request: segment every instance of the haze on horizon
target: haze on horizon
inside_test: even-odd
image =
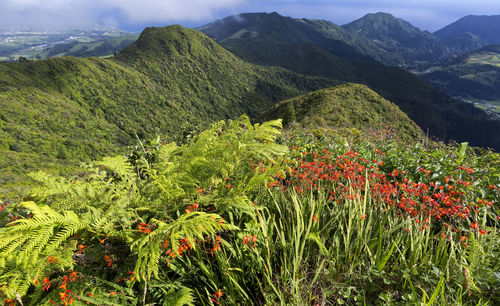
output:
[[[146,26],[162,26],[177,23],[187,27],[199,26],[230,15],[248,12],[276,12],[285,16],[328,20],[340,25],[350,22],[363,16],[368,13],[383,12],[390,13],[399,18],[403,18],[419,28],[433,32],[467,15],[493,15],[500,14],[500,0],[405,0],[337,0],[333,1],[323,0],[201,0],[180,1],[176,0],[9,0],[0,0],[0,28],[26,27],[50,29],[96,24],[113,26],[128,31],[139,32]]]

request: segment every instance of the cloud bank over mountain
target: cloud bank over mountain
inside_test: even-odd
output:
[[[172,0],[0,0],[0,28],[19,26],[27,26],[51,28],[65,26],[79,26],[93,23],[116,26],[121,28],[140,30],[145,26],[178,23],[188,26],[200,25],[225,16],[243,12],[274,11],[286,16],[326,19],[339,24],[347,23],[368,13],[383,11],[407,20],[425,30],[433,31],[466,15],[473,14],[500,14],[500,0],[409,0],[405,1],[395,0],[339,0],[335,1],[321,0],[190,0],[186,1]]]

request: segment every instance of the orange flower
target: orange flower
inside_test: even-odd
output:
[[[59,292],[59,293],[61,300],[65,300],[67,297],[67,293],[65,292]]]
[[[218,289],[218,291],[213,294],[214,297],[218,299],[223,296],[224,293],[220,290],[222,289]]]
[[[312,218],[312,219],[314,222],[315,223],[319,222],[318,221],[318,219],[317,215],[314,215]]]
[[[110,267],[113,261],[111,257],[107,255],[104,255],[105,260],[107,263],[107,267]]]
[[[145,233],[149,234],[150,232],[151,234],[151,230],[148,224],[144,223],[140,223],[138,226],[139,231]]]
[[[46,291],[51,287],[52,283],[49,279],[48,277],[43,277],[43,291]]]

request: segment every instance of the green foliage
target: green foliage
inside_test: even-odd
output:
[[[492,120],[486,113],[470,104],[453,99],[412,73],[374,61],[370,58],[362,55],[354,49],[366,54],[365,48],[379,54],[386,54],[399,64],[404,63],[406,58],[414,60],[436,55],[435,60],[448,52],[438,39],[428,33],[423,32],[404,21],[384,13],[370,14],[341,28],[330,23],[321,21],[283,17],[276,13],[266,14],[244,14],[239,17],[230,17],[199,28],[222,45],[249,62],[271,66],[280,66],[302,74],[325,77],[335,81],[335,85],[343,83],[360,83],[366,85],[386,99],[394,103],[429,136],[443,140],[467,141],[475,146],[490,147],[496,150],[500,149],[500,139],[495,131],[500,130],[499,120]],[[374,46],[373,40],[380,40],[379,46]],[[376,52],[389,47],[389,51]],[[352,27],[352,32],[344,30]],[[363,33],[357,33],[358,27]],[[362,37],[365,32],[367,37]]]
[[[183,145],[162,143],[159,139],[143,143],[127,156],[110,157],[86,166],[80,178],[64,179],[38,172],[30,175],[36,183],[25,203],[0,203],[0,282],[3,300],[21,299],[25,304],[84,302],[97,305],[134,304],[189,305],[194,304],[378,304],[462,304],[495,303],[499,266],[498,201],[500,197],[499,154],[470,147],[466,143],[452,146],[396,142],[382,135],[366,142],[369,132],[352,129],[293,129],[280,136],[281,120],[252,125],[248,117],[243,116],[237,120],[218,122]],[[472,210],[462,219],[427,219],[426,215],[410,215],[399,202],[390,205],[373,191],[383,186],[451,186],[450,176],[461,182],[453,192]],[[360,175],[352,176],[349,171],[333,180],[312,181],[297,169],[308,169],[320,176],[329,164],[348,166],[342,162],[348,155],[357,163],[375,164],[370,168],[351,168]],[[393,176],[397,169],[404,177]],[[413,198],[409,188],[404,195]]]
[[[422,74],[422,77],[451,95],[476,102],[485,103],[498,101],[500,97],[499,83],[500,73],[500,68],[498,60],[498,56],[500,52],[499,46],[486,46],[486,47],[475,50],[439,64],[432,68],[427,72]]]
[[[449,55],[449,51],[439,39],[430,33],[421,30],[402,19],[393,16],[387,13],[372,13],[366,15],[361,18],[342,26],[347,31],[353,34],[357,34],[368,40],[374,45],[378,53],[390,53],[390,59],[385,59],[385,62],[394,66],[410,66],[420,62],[432,62]]]
[[[155,136],[167,137],[167,142],[176,141],[182,136],[183,131],[178,129],[187,123],[207,129],[208,122],[237,117],[245,113],[255,116],[278,101],[326,86],[333,85],[333,81],[322,78],[302,76],[279,68],[261,67],[244,62],[199,32],[175,26],[162,28],[147,28],[136,42],[112,59],[66,57],[22,63],[0,63],[0,70],[0,129],[0,164],[8,175],[1,177],[5,184],[27,178],[21,174],[53,166],[48,160],[75,166],[79,161],[95,160],[106,156],[125,152],[127,146],[135,144],[136,138],[149,139]],[[41,163],[30,162],[38,158]]]
[[[259,190],[279,171],[279,157],[287,152],[286,147],[273,143],[280,134],[281,121],[277,120],[255,125],[251,124],[248,117],[243,116],[237,120],[217,123],[184,146],[172,144],[159,146],[154,159],[136,159],[134,167],[126,157],[107,157],[88,166],[85,177],[78,179],[56,178],[41,172],[30,174],[38,186],[31,190],[30,198],[37,200],[10,206],[0,217],[18,219],[0,227],[0,265],[2,293],[7,299],[22,298],[31,303],[43,303],[60,298],[66,303],[71,298],[83,296],[82,300],[94,304],[133,303],[150,301],[181,305],[194,304],[194,292],[176,278],[175,262],[169,263],[172,258],[182,258],[189,248],[194,252],[206,252],[208,243],[218,234],[226,234],[239,229],[237,225],[226,222],[222,216],[255,215],[255,210],[250,198]],[[251,168],[250,163],[253,159],[266,162],[257,169]],[[52,282],[65,284],[61,288],[72,287],[71,291],[58,291]]]
[[[333,88],[323,89],[279,103],[264,115],[269,118],[290,117],[305,127],[356,128],[364,132],[369,131],[380,132],[385,129],[388,134],[393,134],[397,138],[409,141],[417,141],[424,138],[421,129],[393,104],[383,98],[365,86],[354,84],[345,84]]]
[[[209,214],[202,212],[193,212],[191,213],[182,215],[172,223],[167,223],[155,220],[150,220],[156,223],[156,228],[144,238],[134,241],[130,246],[131,250],[137,255],[137,261],[134,273],[144,280],[149,280],[152,276],[159,278],[158,272],[162,250],[162,246],[166,237],[172,249],[179,255],[180,255],[178,250],[180,246],[179,241],[183,239],[194,248],[197,239],[203,240],[205,235],[213,234],[218,231],[227,230],[235,230],[239,228],[229,224],[224,224],[222,218],[216,214]]]

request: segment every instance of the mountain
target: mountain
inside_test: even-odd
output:
[[[0,61],[12,61],[16,60],[20,57],[25,57],[30,59],[38,58],[42,58],[42,55],[46,50],[58,45],[79,42],[91,42],[123,36],[130,33],[115,28],[106,26],[93,25],[85,27],[61,29],[56,30],[50,29],[14,28],[0,29]]]
[[[70,43],[58,44],[50,48],[48,48],[42,53],[39,56],[44,59],[54,57],[70,56],[81,57],[86,57],[95,56],[99,57],[112,55],[117,53],[137,40],[140,34],[125,34],[121,36],[90,42],[82,42],[74,41]]]
[[[491,104],[491,106],[482,106],[488,108],[500,115],[500,45],[490,45],[475,51],[467,53],[459,57],[432,68],[421,76],[425,78],[451,95],[476,102],[482,102],[482,104]]]
[[[450,41],[461,35],[468,33],[470,33],[476,36],[481,40],[484,41],[484,45],[489,44],[500,44],[500,15],[482,16],[470,15],[464,17],[441,29],[433,33],[435,36],[445,41]]]
[[[283,17],[275,13],[269,14],[257,13],[255,14],[244,14],[226,18],[199,28],[205,33],[213,38],[223,46],[246,60],[257,64],[271,66],[280,66],[299,73],[328,78],[340,83],[360,83],[368,86],[386,99],[393,102],[424,130],[434,137],[444,140],[470,141],[476,145],[500,148],[500,141],[492,131],[500,129],[500,122],[489,120],[488,115],[470,104],[453,99],[417,76],[400,68],[387,66],[381,63],[359,55],[356,51],[353,56],[343,58],[341,53],[332,51],[337,40],[329,39],[324,34],[325,30],[318,30],[318,26],[310,26],[302,20]],[[294,29],[302,29],[297,36],[291,37]],[[344,47],[346,43],[339,42],[340,46]],[[306,37],[306,31],[313,33]]]
[[[459,55],[463,53],[470,52],[471,50],[475,50],[487,45],[486,41],[485,41],[480,37],[476,35],[469,32],[464,33],[453,36],[448,39],[442,39],[443,44],[445,44],[449,49],[454,51],[455,54]]]
[[[33,169],[50,167],[55,171],[65,171],[65,166],[78,161],[122,152],[138,138],[150,138],[156,135],[166,136],[168,141],[177,141],[194,126],[205,127],[211,121],[233,118],[247,112],[254,119],[278,102],[316,90],[350,82],[362,82],[389,101],[393,101],[426,132],[441,139],[467,140],[476,145],[489,146],[500,150],[500,140],[494,131],[499,131],[498,121],[488,120],[488,116],[471,105],[458,102],[445,95],[411,73],[370,60],[350,60],[334,55],[330,50],[311,42],[288,44],[278,40],[268,46],[268,52],[247,53],[271,64],[288,50],[290,61],[281,61],[282,66],[287,64],[291,70],[275,66],[261,66],[246,62],[200,32],[175,26],[160,28],[146,28],[134,43],[112,58],[86,58],[64,57],[38,61],[24,60],[14,63],[0,63],[0,185],[13,180]],[[302,22],[286,18],[287,22]],[[286,33],[276,32],[277,37]],[[267,35],[263,41],[270,41]]]
[[[434,61],[440,58],[450,55],[448,50],[443,46],[440,40],[430,33],[419,29],[403,19],[397,18],[387,13],[366,14],[364,17],[342,26],[342,28],[354,35],[359,35],[372,43],[379,49],[392,56],[392,63],[402,66],[413,65],[418,62],[423,62]]]
[[[302,19],[296,19],[282,16],[275,12],[271,13],[246,13],[228,17],[214,22],[196,29],[202,32],[233,52],[237,53],[249,47],[253,49],[265,49],[267,45],[277,43],[290,45],[311,44],[318,45],[334,55],[354,59],[368,59],[368,57],[346,42],[340,37],[336,35],[327,36],[313,27]]]
[[[404,113],[394,104],[388,101],[364,85],[348,83],[334,87],[318,90],[304,95],[280,102],[263,115],[265,119],[284,118],[285,124],[295,121],[307,127],[327,126],[337,128],[356,128],[362,131],[388,131],[398,138],[409,140],[423,139],[424,135],[421,129]]]
[[[217,44],[200,32],[176,26],[162,28],[147,28],[133,44],[112,59],[66,57],[35,61],[26,60],[18,63],[0,63],[0,166],[5,166],[0,176],[4,180],[33,166],[43,167],[38,161],[55,163],[59,160],[85,160],[124,151],[126,146],[135,144],[137,136],[141,138],[150,138],[156,135],[167,135],[170,142],[182,133],[187,123],[204,127],[210,122],[222,119],[234,118],[244,113],[254,116],[281,100],[335,84],[326,78],[302,76],[281,68],[256,66],[243,61]]]

